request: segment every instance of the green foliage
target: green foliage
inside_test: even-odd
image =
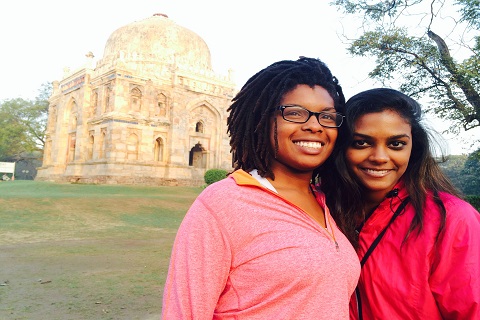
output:
[[[467,130],[480,126],[480,37],[477,32],[480,25],[480,0],[469,0],[429,1],[425,0],[411,1],[336,0],[331,3],[348,15],[357,15],[363,18],[361,27],[364,33],[350,41],[349,52],[354,55],[376,58],[376,66],[368,75],[379,81],[385,86],[396,88],[418,99],[424,97],[429,99],[431,103],[424,106],[441,118],[451,120],[450,132],[457,132]],[[458,53],[462,56],[462,61],[453,55]],[[345,38],[352,39],[351,35]]]
[[[463,192],[464,178],[462,174],[462,170],[463,170],[466,159],[467,159],[467,155],[450,155],[446,161],[438,164],[442,170],[457,188]]]
[[[465,195],[470,196],[476,196],[480,195],[480,149],[468,155],[457,155],[449,156],[447,161],[439,164],[443,171],[457,188]]]
[[[475,152],[469,155],[464,165],[464,167],[461,173],[463,177],[463,192],[467,195],[480,195],[480,149]]]
[[[473,27],[480,28],[480,0],[457,0],[457,5],[460,5],[461,21],[465,21],[471,24],[472,26]]]
[[[20,98],[5,100],[0,103],[0,161],[7,161],[18,160],[23,158],[22,154],[30,154],[35,151],[39,151],[43,150],[44,142],[44,135],[48,114],[48,96],[52,86],[44,84],[38,96],[35,100],[27,100]]]
[[[223,169],[210,169],[205,172],[204,179],[207,185],[209,185],[213,183],[221,180],[227,177],[227,171]]]
[[[344,12],[349,14],[353,14],[362,10],[368,18],[374,21],[377,21],[382,19],[384,15],[392,16],[397,13],[399,7],[395,5],[395,1],[392,2],[388,1],[380,1],[376,3],[372,3],[372,1],[358,1],[340,0],[336,0],[330,3],[337,6],[343,8]]]
[[[480,212],[480,196],[466,196],[466,201],[468,202],[475,208]]]
[[[0,160],[6,161],[14,158],[14,156],[34,147],[30,144],[26,133],[22,125],[17,120],[15,116],[10,112],[14,112],[14,108],[15,102],[7,101],[0,105]]]

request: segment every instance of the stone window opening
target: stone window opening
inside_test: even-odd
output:
[[[105,89],[105,94],[103,108],[103,113],[112,111],[111,110],[110,107],[111,100],[110,98],[112,94],[112,88],[109,86],[108,85]]]
[[[154,161],[159,162],[163,162],[164,160],[163,154],[164,150],[164,146],[163,139],[159,137],[155,140],[154,153]]]
[[[132,89],[130,93],[130,109],[135,112],[139,112],[141,111],[142,103],[142,92],[137,87],[133,89]]]
[[[206,151],[203,147],[199,141],[190,151],[189,156],[189,166],[192,166],[196,168],[206,168],[206,156],[205,158]]]
[[[167,97],[163,94],[158,94],[157,99],[157,105],[155,109],[155,116],[158,116],[165,117],[167,112],[166,106],[167,104]]]
[[[195,132],[202,133],[204,133],[204,126],[203,122],[200,121],[196,123],[195,128]]]
[[[77,106],[76,101],[72,99],[65,110],[64,115],[64,124],[69,131],[74,131],[76,130],[77,120]]]

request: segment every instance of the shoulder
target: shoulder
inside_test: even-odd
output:
[[[442,192],[440,194],[440,198],[445,206],[446,214],[446,225],[447,229],[450,228],[457,228],[457,227],[469,229],[476,230],[480,233],[480,214],[470,203],[451,194]],[[433,198],[429,195],[429,204],[432,205],[433,203]]]
[[[235,181],[231,176],[227,176],[226,178],[216,182],[209,185],[202,191],[201,195],[211,195],[221,193],[219,194],[231,192],[231,189],[235,187],[236,185]]]
[[[478,218],[480,214],[471,204],[464,200],[459,198],[458,197],[448,193],[443,192],[439,194],[447,212],[447,215],[451,215],[463,217],[471,217]]]
[[[229,212],[247,209],[259,204],[258,203],[267,199],[271,200],[271,196],[260,185],[256,180],[247,174],[246,175],[243,180],[238,178],[238,175],[231,175],[224,179],[210,185],[203,190],[197,198],[192,206],[193,207],[208,211],[217,215],[223,212]]]
[[[183,234],[190,234],[189,237],[192,237],[196,234],[204,238],[209,233],[214,234],[213,230],[223,230],[221,226],[225,224],[225,218],[229,216],[226,213],[230,212],[229,207],[231,204],[230,200],[235,192],[234,188],[237,188],[236,184],[227,177],[227,178],[207,186],[198,196],[192,204],[183,219],[178,233]],[[209,232],[205,232],[205,230],[210,230]]]
[[[195,200],[194,205],[201,203],[208,206],[214,206],[221,205],[226,201],[224,200],[232,199],[236,193],[238,193],[239,186],[235,182],[232,177],[228,177],[220,181],[214,183],[206,187],[199,195]]]

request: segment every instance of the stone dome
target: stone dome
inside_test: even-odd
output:
[[[119,60],[127,64],[130,62],[154,64],[173,65],[186,68],[190,68],[206,70],[212,70],[210,50],[205,42],[199,35],[188,29],[178,25],[163,14],[156,14],[144,20],[134,22],[119,28],[111,34],[105,45],[104,54],[102,64],[115,64]]]

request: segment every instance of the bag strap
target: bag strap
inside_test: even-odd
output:
[[[363,268],[363,266],[378,244],[383,237],[387,230],[404,209],[408,203],[410,199],[410,197],[406,197],[398,207],[394,214],[387,225],[372,243],[367,251],[363,257],[361,261],[361,265]]]
[[[410,199],[409,195],[408,197],[404,199],[395,212],[387,225],[380,233],[372,243],[363,257],[360,263],[362,268],[370,256],[379,243],[390,226],[401,213],[404,209],[408,203]],[[357,307],[359,319],[362,320],[363,316],[361,304],[360,293],[357,285],[355,292],[357,303]]]

